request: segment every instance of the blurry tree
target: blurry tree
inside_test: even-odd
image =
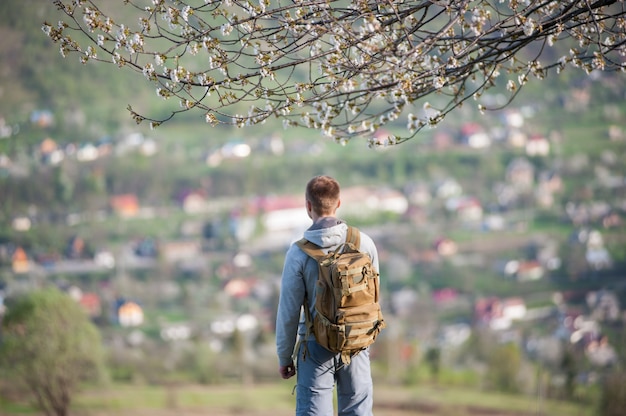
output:
[[[626,372],[622,371],[617,371],[604,378],[602,394],[600,402],[598,415],[602,416],[619,416],[624,414],[624,409],[626,409]]]
[[[4,374],[9,376],[12,381],[32,394],[38,407],[47,415],[64,416],[68,414],[70,403],[81,381],[97,379],[102,375],[103,358],[99,333],[79,304],[65,294],[55,289],[46,289],[28,293],[8,304],[8,310],[2,322],[2,338],[0,346],[0,364]]]
[[[586,276],[589,271],[589,267],[586,258],[586,246],[577,242],[573,242],[561,250],[565,252],[563,257],[565,273],[570,281],[577,281]]]
[[[519,384],[518,375],[520,371],[522,362],[522,355],[519,346],[513,343],[507,343],[496,347],[487,359],[488,368],[486,376],[486,379],[491,389],[508,393],[516,393],[520,391]]]
[[[115,2],[100,0],[53,1],[67,16],[64,22],[43,24],[43,31],[54,41],[59,43],[63,57],[76,52],[82,62],[95,61],[106,62],[135,71],[154,84],[159,98],[176,100],[181,106],[163,118],[150,118],[128,107],[137,123],[147,120],[154,127],[182,112],[199,109],[207,123],[243,126],[261,123],[274,116],[282,119],[285,126],[301,126],[316,129],[341,142],[356,136],[367,136],[406,113],[406,135],[370,138],[370,145],[397,144],[415,136],[423,127],[436,125],[451,111],[473,98],[481,112],[507,104],[491,102],[482,95],[493,87],[507,88],[509,103],[530,78],[544,79],[550,71],[557,73],[572,66],[586,72],[626,70],[626,4],[619,0],[577,1],[510,0],[450,1],[299,0],[295,1],[183,0],[122,0]]]
[[[242,383],[246,385],[250,385],[254,383],[254,375],[252,369],[252,362],[250,341],[245,333],[237,329],[234,330],[232,337],[232,350],[234,358],[238,364]]]
[[[425,356],[425,360],[429,368],[431,375],[433,381],[437,384],[440,371],[441,363],[441,352],[440,348],[436,347],[432,347],[427,350]]]
[[[574,352],[571,348],[566,348],[560,363],[560,368],[565,378],[565,382],[563,387],[564,391],[565,398],[569,400],[573,399],[575,395],[577,370],[577,361]]]
[[[53,176],[54,192],[56,201],[61,204],[65,205],[71,202],[73,198],[74,194],[75,184],[72,178],[60,167],[55,167],[53,171]]]

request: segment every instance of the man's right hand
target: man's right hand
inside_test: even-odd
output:
[[[292,377],[296,374],[295,366],[294,365],[292,361],[291,363],[285,366],[279,366],[279,372],[282,378],[284,379],[288,379]]]

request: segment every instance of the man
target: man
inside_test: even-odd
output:
[[[296,416],[333,416],[333,390],[336,382],[338,411],[338,416],[372,416],[373,388],[370,366],[369,350],[364,350],[352,357],[349,365],[342,364],[341,355],[328,351],[317,343],[313,334],[307,334],[304,318],[300,319],[306,293],[311,316],[315,315],[315,288],[318,275],[318,264],[294,243],[287,251],[281,282],[281,289],[276,324],[277,348],[280,375],[286,380],[297,374],[296,399]],[[318,176],[311,179],[306,186],[306,210],[313,223],[303,237],[328,251],[334,249],[346,241],[347,225],[335,216],[340,204],[340,186],[336,180],[328,176]],[[374,267],[378,270],[378,254],[374,243],[370,237],[361,232],[360,249],[370,255]],[[297,356],[296,363],[292,360]]]

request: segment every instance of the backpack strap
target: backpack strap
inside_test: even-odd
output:
[[[348,227],[346,239],[346,243],[353,244],[355,249],[360,249],[360,232],[358,228],[348,225]]]
[[[295,243],[309,256],[313,258],[319,262],[327,255],[320,247],[304,238],[302,238]]]
[[[314,259],[319,263],[325,256],[325,254],[320,247],[304,238],[302,238],[295,243],[310,257]],[[309,307],[308,296],[306,292],[306,284],[305,287],[305,293],[303,306],[305,318],[306,335],[307,339],[309,335],[313,333],[313,319]]]

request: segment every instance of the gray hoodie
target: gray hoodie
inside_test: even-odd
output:
[[[286,254],[281,280],[281,287],[276,324],[276,340],[279,365],[284,366],[291,364],[297,335],[304,337],[306,333],[303,313],[301,317],[301,308],[304,302],[305,292],[307,296],[307,302],[311,312],[311,316],[315,316],[314,306],[315,302],[315,286],[318,276],[318,263],[301,250],[296,244],[292,243]],[[303,237],[328,251],[334,249],[345,241],[348,227],[345,223],[335,217],[325,217],[320,219],[304,232]],[[378,254],[374,243],[369,236],[361,232],[360,249],[371,256],[374,268],[379,271]],[[314,339],[311,333],[310,338]]]

